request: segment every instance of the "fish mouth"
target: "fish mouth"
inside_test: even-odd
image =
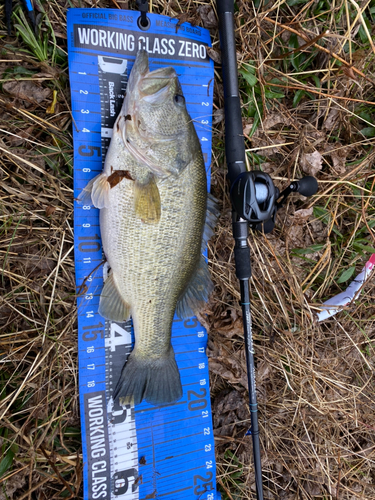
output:
[[[142,95],[150,95],[159,91],[168,86],[171,80],[178,77],[173,67],[164,67],[150,72],[149,67],[149,60],[147,51],[142,49],[138,51],[135,62],[131,71],[128,83],[128,92],[132,92],[136,90],[137,86]]]
[[[135,62],[131,71],[128,82],[128,86],[127,92],[133,92],[136,88],[141,78],[145,76],[149,71],[149,66],[148,53],[143,49],[138,51]]]
[[[142,49],[138,53],[128,81],[128,88],[129,96],[133,91],[140,99],[152,104],[162,104],[168,96],[170,84],[178,77],[173,67],[165,67],[149,72],[149,66],[148,53]],[[165,171],[130,141],[127,126],[126,119],[122,131],[122,136],[124,144],[131,155],[138,161],[144,164],[158,177],[165,175]],[[156,138],[155,142],[172,142],[174,138],[166,138],[161,136]],[[128,105],[123,116],[134,114],[134,110],[129,110]],[[142,130],[137,132],[142,136]]]

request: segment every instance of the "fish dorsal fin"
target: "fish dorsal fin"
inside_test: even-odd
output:
[[[103,173],[91,179],[85,188],[81,192],[77,199],[78,203],[84,205],[93,205],[97,208],[101,209],[109,206],[109,197],[110,185],[108,181],[108,177]]]
[[[183,319],[196,315],[204,305],[214,288],[209,272],[207,263],[205,257],[201,255],[198,267],[189,282],[184,291],[180,296],[177,304],[176,311],[177,316]]]
[[[99,308],[99,314],[105,318],[110,320],[119,322],[123,322],[129,319],[130,313],[130,307],[122,298],[116,284],[112,273],[106,280],[100,297]]]
[[[158,187],[156,184],[154,176],[151,176],[147,183],[140,183],[136,181],[134,189],[135,203],[135,211],[137,216],[141,218],[144,223],[156,223],[160,220],[161,212],[161,201]]]

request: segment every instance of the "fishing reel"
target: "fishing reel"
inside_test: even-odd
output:
[[[293,192],[297,192],[307,197],[314,195],[318,189],[318,184],[316,179],[311,176],[307,176],[297,181],[292,182],[287,188],[280,193],[279,189],[275,186],[270,176],[262,171],[247,171],[241,173],[234,181],[231,187],[230,194],[233,207],[238,217],[247,221],[252,229],[258,230],[268,234],[273,230],[277,211],[281,208],[289,194]]]

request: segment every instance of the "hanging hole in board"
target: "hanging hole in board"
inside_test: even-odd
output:
[[[142,16],[141,14],[138,18],[137,23],[138,26],[141,30],[146,31],[150,28],[151,24],[150,20],[146,15],[142,20]]]

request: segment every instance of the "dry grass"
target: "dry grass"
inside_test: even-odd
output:
[[[375,454],[374,361],[375,327],[374,285],[368,281],[357,301],[335,317],[319,325],[313,318],[321,303],[348,286],[341,273],[352,268],[355,277],[368,259],[374,246],[374,143],[375,129],[374,62],[375,50],[371,37],[375,3],[340,0],[336,2],[284,0],[254,3],[238,0],[236,14],[238,60],[243,72],[241,83],[245,135],[250,167],[270,172],[278,186],[285,187],[290,180],[316,171],[320,192],[309,201],[295,195],[281,212],[272,235],[250,235],[253,267],[252,295],[265,498],[278,499],[375,500]],[[81,459],[77,383],[77,341],[73,249],[72,144],[67,71],[65,21],[67,2],[56,0],[44,4],[47,16],[42,22],[42,35],[48,36],[50,50],[42,63],[20,37],[7,37],[1,25],[0,161],[1,219],[0,246],[1,272],[0,324],[1,360],[0,442],[2,449],[0,498],[34,499],[81,498]],[[224,130],[220,112],[224,105],[219,63],[216,68],[213,185],[214,194],[222,201],[222,215],[210,247],[211,268],[216,287],[207,309],[210,332],[209,349],[219,484],[225,499],[255,499],[251,438],[245,435],[250,426],[238,286],[234,271],[229,199],[226,191],[223,145]],[[152,0],[152,11],[211,27],[215,59],[219,52],[218,34],[210,2]],[[73,1],[72,6],[116,7],[108,1]],[[53,91],[57,91],[57,106],[51,110]],[[119,6],[134,8],[134,2],[117,2]]]

